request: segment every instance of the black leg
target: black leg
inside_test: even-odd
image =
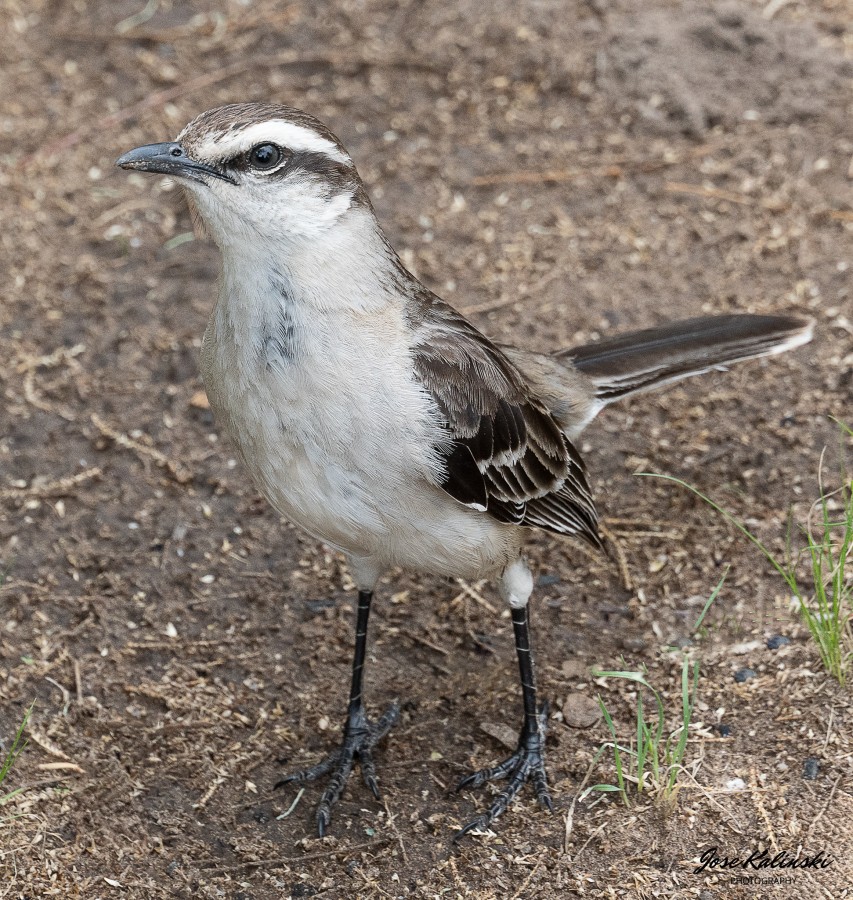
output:
[[[375,724],[370,723],[365,714],[362,697],[363,693],[363,674],[366,652],[368,622],[372,595],[372,591],[360,591],[358,597],[355,649],[348,709],[341,746],[316,765],[308,769],[297,772],[282,779],[276,786],[296,781],[310,781],[332,773],[317,810],[318,834],[323,837],[331,821],[331,812],[341,795],[356,758],[358,758],[364,782],[378,800],[380,795],[371,750],[382,739],[399,718],[399,706],[395,701]]]
[[[362,706],[363,671],[366,653],[367,635],[369,616],[372,599],[372,591],[359,591],[358,597],[355,646],[349,702],[349,713],[352,714],[353,710]]]
[[[480,787],[488,781],[503,778],[508,778],[508,785],[498,796],[488,810],[467,824],[455,835],[454,840],[458,840],[473,829],[486,829],[493,820],[502,814],[527,781],[532,781],[539,803],[550,811],[554,808],[548,791],[544,760],[544,743],[547,726],[547,702],[537,711],[536,692],[529,636],[529,622],[528,605],[520,608],[512,608],[512,618],[522,691],[524,711],[524,719],[516,752],[497,766],[480,770],[466,777],[459,783],[457,790]]]

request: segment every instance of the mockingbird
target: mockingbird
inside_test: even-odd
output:
[[[220,291],[201,345],[201,371],[214,415],[233,440],[247,469],[274,508],[312,535],[345,553],[358,588],[356,639],[349,703],[341,746],[316,766],[285,777],[284,782],[330,777],[315,816],[322,837],[356,759],[369,790],[379,797],[372,750],[399,718],[396,702],[374,724],[365,713],[362,684],[371,597],[380,575],[393,567],[466,579],[496,576],[501,596],[510,606],[521,680],[524,716],[516,751],[507,760],[469,775],[459,786],[476,788],[493,779],[509,780],[492,804],[456,835],[489,826],[530,779],[540,804],[552,809],[543,759],[547,709],[538,707],[529,639],[528,604],[534,581],[521,550],[529,527],[538,527],[602,546],[585,466],[573,442],[604,405],[640,391],[749,358],[787,351],[811,339],[811,322],[790,316],[732,315],[686,320],[547,355],[496,345],[407,271],[383,234],[352,159],[340,141],[318,119],[290,107],[245,102],[208,110],[185,127],[176,140],[132,149],[117,161],[119,167],[174,176],[186,192],[191,208],[222,251]]]

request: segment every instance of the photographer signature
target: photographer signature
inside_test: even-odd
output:
[[[771,856],[767,849],[753,851],[749,856],[743,859],[737,856],[728,857],[719,855],[717,847],[712,847],[702,853],[699,859],[700,865],[694,869],[693,874],[699,874],[707,870],[720,869],[766,870],[824,869],[832,865],[833,859],[821,850],[814,855],[797,856],[785,850],[781,850]]]

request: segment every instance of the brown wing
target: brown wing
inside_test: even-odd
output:
[[[444,418],[451,440],[443,453],[446,471],[441,487],[461,503],[480,508],[502,522],[539,527],[560,533],[579,535],[599,547],[601,543],[597,530],[597,517],[583,461],[543,403],[534,396],[519,372],[504,354],[453,309],[431,294],[420,299],[410,318],[416,335],[413,363],[419,379],[435,401]]]

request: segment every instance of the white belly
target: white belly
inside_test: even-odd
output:
[[[347,322],[312,322],[311,339],[297,340],[293,358],[258,351],[258,346],[234,339],[212,319],[202,349],[202,373],[216,420],[228,431],[260,490],[279,512],[312,535],[348,553],[358,563],[380,572],[392,566],[468,578],[498,570],[518,554],[520,531],[459,503],[435,485],[440,466],[433,447],[441,433],[431,398],[414,383],[400,315],[395,309],[379,314],[374,312],[362,332],[350,313]]]

